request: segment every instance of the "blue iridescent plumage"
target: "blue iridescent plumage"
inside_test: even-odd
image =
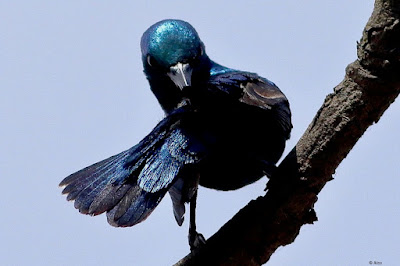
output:
[[[64,186],[63,194],[67,194],[67,199],[76,201],[74,205],[81,213],[95,215],[107,212],[107,221],[114,226],[123,227],[135,225],[147,218],[168,191],[172,199],[175,218],[178,224],[182,224],[185,211],[185,203],[190,203],[191,213],[189,236],[189,243],[192,249],[206,240],[197,232],[194,217],[198,185],[220,190],[233,190],[254,182],[265,175],[270,175],[283,151],[292,127],[289,104],[285,96],[274,83],[253,73],[227,68],[212,61],[205,52],[205,48],[196,31],[189,23],[179,20],[163,20],[153,25],[142,35],[141,46],[143,67],[151,89],[165,112],[166,116],[143,140],[133,147],[121,153],[79,171],[65,178],[59,185]]]
[[[184,165],[196,162],[195,157],[187,151],[187,145],[188,138],[184,135],[180,129],[176,129],[171,133],[170,137],[166,139],[158,151],[146,164],[138,177],[138,184],[144,191],[153,193],[166,188],[171,184],[175,177],[178,176],[179,172]]]

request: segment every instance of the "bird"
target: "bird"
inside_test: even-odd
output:
[[[190,204],[189,243],[191,251],[203,245],[206,241],[203,235],[197,232],[195,213],[198,187],[202,186],[221,191],[235,190],[255,182],[264,176],[271,176],[290,136],[292,127],[290,106],[288,100],[281,90],[271,81],[252,72],[242,71],[223,66],[211,60],[205,50],[205,46],[194,27],[186,21],[175,19],[168,19],[157,22],[144,32],[140,43],[144,73],[155,96],[166,115],[145,138],[136,145],[125,151],[87,167],[63,179],[60,184],[69,201],[74,201],[74,207],[84,214],[97,215],[106,212],[108,224],[118,227],[129,227],[141,222],[147,218],[168,192],[172,200],[174,217],[179,226],[183,224],[186,204]]]

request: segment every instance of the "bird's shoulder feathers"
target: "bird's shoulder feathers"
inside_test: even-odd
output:
[[[291,120],[291,114],[288,100],[279,88],[272,82],[254,73],[228,69],[228,71],[215,72],[210,76],[208,90],[212,93],[217,93],[215,94],[223,93],[238,101],[248,105],[260,108],[270,113],[276,114],[282,127],[288,138],[292,127]]]

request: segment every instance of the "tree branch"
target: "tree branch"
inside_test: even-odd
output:
[[[292,243],[298,235],[302,225],[312,223],[317,220],[313,207],[317,199],[317,195],[332,176],[338,166],[370,125],[377,122],[383,113],[395,99],[400,91],[400,0],[376,0],[374,10],[364,30],[363,35],[357,49],[358,59],[346,67],[346,77],[326,98],[324,103],[298,143],[282,162],[268,183],[268,191],[265,196],[252,201],[240,211],[215,234],[207,242],[202,248],[184,258],[175,265],[260,265],[268,261],[277,248]]]

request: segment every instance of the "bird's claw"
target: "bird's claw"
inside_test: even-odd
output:
[[[196,232],[192,232],[194,233],[189,234],[189,243],[191,251],[192,251],[202,246],[206,243],[206,240],[203,235],[195,231]]]

